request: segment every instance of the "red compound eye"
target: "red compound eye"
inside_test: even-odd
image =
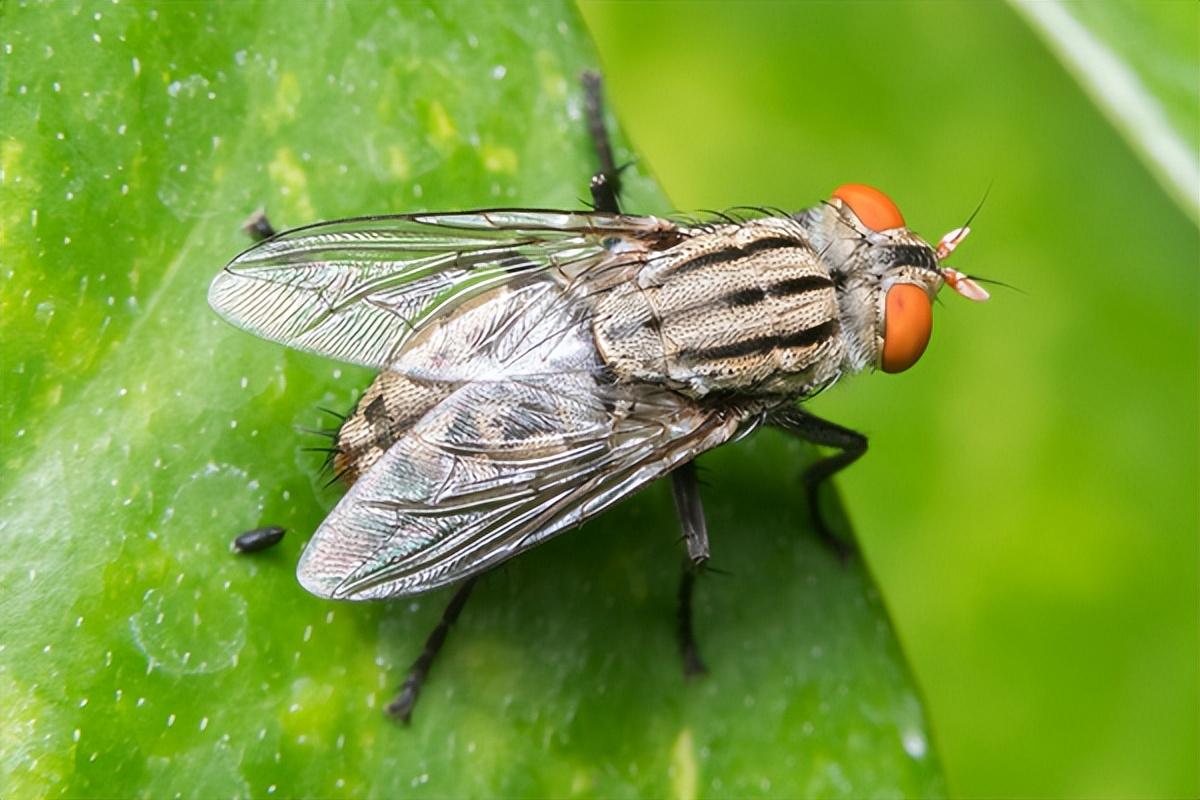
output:
[[[832,196],[842,200],[866,227],[877,232],[905,226],[905,222],[898,208],[888,196],[875,188],[862,184],[844,184],[836,189]]]
[[[908,369],[921,357],[930,339],[932,327],[932,311],[930,299],[923,289],[913,284],[896,284],[887,291],[884,321],[884,341],[880,366],[885,373],[897,373]]]

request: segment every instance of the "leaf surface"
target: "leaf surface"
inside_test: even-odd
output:
[[[260,204],[284,227],[363,213],[505,205],[580,207],[592,163],[577,75],[596,60],[574,12],[563,6],[459,3],[331,6],[278,1],[249,4],[2,6],[2,252],[3,474],[0,478],[0,782],[12,796],[649,796],[927,796],[942,792],[940,772],[918,698],[883,609],[859,560],[841,566],[809,533],[797,476],[809,451],[770,434],[712,455],[707,500],[718,574],[705,577],[698,598],[699,630],[711,675],[690,685],[682,678],[672,623],[681,549],[668,491],[659,485],[592,524],[504,567],[480,585],[435,668],[410,730],[381,713],[450,594],[377,604],[337,604],[307,596],[293,578],[302,543],[337,499],[299,427],[331,427],[319,408],[348,409],[371,374],[257,340],[219,321],[204,302],[211,276],[247,243],[238,226]],[[266,523],[292,530],[281,546],[251,558],[229,552],[234,533]],[[629,208],[662,212],[665,201],[648,179],[631,171]]]

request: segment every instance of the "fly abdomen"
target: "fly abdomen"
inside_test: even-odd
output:
[[[427,412],[448,395],[454,388],[451,384],[417,381],[392,370],[384,370],[376,378],[336,434],[333,463],[336,475],[350,485],[386,452],[388,448]]]
[[[630,288],[609,294],[598,303],[595,326],[598,348],[620,377],[670,384],[699,397],[714,391],[800,395],[835,378],[841,356],[836,288],[830,275],[794,219],[770,218],[705,231],[650,259]]]

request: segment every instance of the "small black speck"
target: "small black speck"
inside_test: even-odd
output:
[[[234,550],[239,553],[251,553],[267,549],[279,543],[286,532],[284,528],[279,526],[267,526],[245,532],[236,537],[233,544]]]

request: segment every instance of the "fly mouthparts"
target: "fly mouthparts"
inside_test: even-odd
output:
[[[979,302],[987,301],[990,296],[986,290],[964,273],[947,267],[942,267],[941,273],[946,283],[955,291],[968,299]]]

